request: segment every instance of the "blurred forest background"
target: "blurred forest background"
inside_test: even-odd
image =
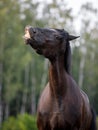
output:
[[[38,101],[40,94],[48,80],[48,61],[41,56],[37,55],[30,46],[25,45],[22,37],[24,34],[24,29],[26,25],[30,25],[40,27],[63,28],[72,34],[76,35],[80,35],[80,38],[76,40],[71,42],[72,56],[72,74],[74,78],[79,85],[88,95],[91,103],[94,107],[98,115],[98,54],[98,49],[97,51],[98,43],[98,19],[95,20],[98,15],[98,10],[90,3],[85,3],[85,5],[81,5],[80,11],[77,16],[72,15],[73,10],[67,6],[67,2],[64,0],[58,1],[60,0],[53,0],[49,3],[45,1],[38,2],[37,0],[0,0],[0,124],[2,130],[35,130],[36,128],[35,124],[36,114],[36,110]],[[77,19],[81,19],[81,26],[78,24]],[[77,25],[73,24],[77,21]],[[80,30],[76,30],[79,26]]]

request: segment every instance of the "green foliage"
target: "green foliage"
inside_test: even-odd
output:
[[[98,32],[98,28],[96,28],[96,24],[98,23],[98,20],[95,22],[88,18],[88,16],[86,19],[85,15],[89,15],[87,14],[91,13],[89,14],[95,17],[96,17],[96,11],[93,10],[97,10],[91,5],[93,4],[86,4],[82,7],[81,12],[85,11],[84,15],[82,12],[83,17],[83,21],[81,31],[81,35],[83,40],[81,40],[81,47],[80,45],[81,57],[82,57],[81,60],[84,56],[85,58],[83,59],[85,59],[84,63],[83,72],[83,82],[82,89],[86,92],[89,97],[91,103],[95,108],[98,114],[98,59],[97,61],[98,53],[98,49],[97,51],[98,45],[98,35],[97,37]],[[93,22],[93,27],[91,27],[91,25]],[[80,71],[79,69],[78,71]]]
[[[1,130],[37,130],[36,122],[36,118],[37,117],[26,114],[23,114],[25,115],[18,115],[17,118],[13,117],[9,117],[3,124]]]
[[[36,19],[37,15],[37,9],[38,3],[32,3],[32,0],[23,1],[5,0],[1,0],[0,3],[0,35],[0,67],[3,66],[0,69],[0,86],[2,87],[0,90],[2,91],[0,96],[8,107],[7,110],[9,107],[8,113],[13,113],[13,115],[16,114],[16,111],[20,113],[22,106],[20,105],[25,104],[26,109],[32,109],[30,105],[29,106],[30,108],[28,108],[28,102],[30,103],[31,105],[32,95],[32,91],[35,86],[39,86],[35,95],[34,95],[36,99],[36,93],[40,93],[40,82],[33,83],[33,78],[36,74],[36,70],[38,67],[38,71],[43,70],[41,65],[40,66],[35,64],[37,60],[41,64],[42,59],[41,61],[39,57],[35,58],[36,56],[33,55],[32,52],[31,48],[30,48],[24,44],[24,40],[22,37],[24,34],[24,30],[25,26],[29,24],[35,26],[36,26],[37,23],[40,27],[44,25],[41,20]],[[24,96],[29,101],[27,102],[25,101],[24,103],[24,101],[23,95],[27,95],[28,96]],[[40,81],[42,80],[38,77],[38,80]],[[4,118],[5,116],[6,110],[4,113],[2,112],[4,114]],[[10,111],[15,110],[14,113]],[[38,74],[38,72],[36,76],[40,76]]]
[[[98,128],[98,116],[97,118],[97,130]]]

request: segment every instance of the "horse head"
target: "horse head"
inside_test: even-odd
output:
[[[55,57],[59,54],[61,53],[65,53],[66,48],[68,41],[73,40],[77,38],[78,38],[78,37],[70,35],[69,34],[69,33],[62,29],[58,29],[44,28],[34,28],[30,26],[27,26],[25,29],[25,34],[24,36],[26,43],[31,45],[33,49],[35,49],[38,54],[41,54],[50,59]]]

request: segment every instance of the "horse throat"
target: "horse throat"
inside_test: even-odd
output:
[[[52,96],[59,100],[64,97],[66,92],[67,86],[67,80],[66,76],[67,78],[67,73],[64,66],[64,55],[61,56],[61,55],[57,57],[56,58],[56,59],[50,62],[49,73],[49,78],[50,88]]]

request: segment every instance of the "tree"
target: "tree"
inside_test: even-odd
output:
[[[53,0],[53,1],[49,3],[45,2],[44,3],[44,7],[42,12],[45,20],[47,21],[47,25],[45,26],[48,26],[52,28],[59,28],[64,29],[62,28],[72,31],[72,30],[68,29],[72,27],[72,25],[73,17],[71,13],[72,10],[69,8],[67,6],[66,2],[62,0],[63,1],[59,1]]]
[[[95,60],[98,54],[97,53],[97,49],[96,49],[98,45],[97,43],[98,41],[97,35],[98,31],[98,28],[96,28],[98,21],[96,18],[97,11],[96,10],[92,5],[91,3],[86,3],[88,4],[83,5],[80,12],[79,16],[82,18],[81,23],[82,24],[81,29],[80,36],[81,34],[80,45],[79,47],[78,45],[79,53],[78,58],[80,59],[78,63],[79,64],[80,64],[76,71],[80,72],[78,73],[77,74],[78,76],[77,80],[79,84],[80,87],[88,94],[91,104],[93,104],[97,111],[98,112],[97,100],[98,96],[97,91],[98,90],[97,85],[98,84],[96,78],[98,71],[97,66],[98,62]],[[91,15],[93,18],[95,19],[91,19]],[[76,63],[75,64],[76,66]]]

